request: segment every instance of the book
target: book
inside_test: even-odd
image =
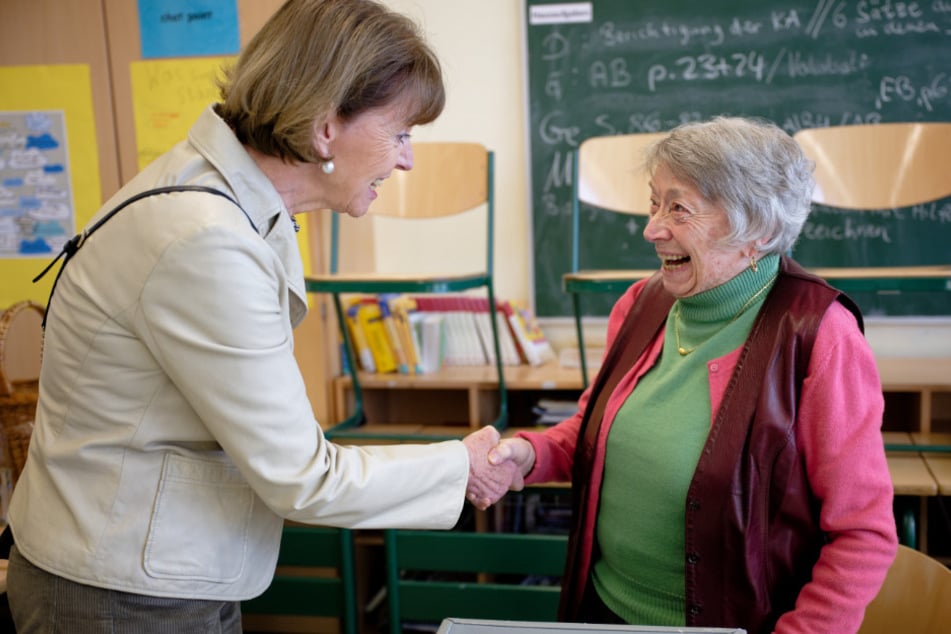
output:
[[[500,306],[500,302],[496,301],[496,309],[490,317],[488,297],[480,297],[470,296],[468,300],[476,319],[480,338],[487,361],[491,364],[495,364],[495,353],[494,336],[490,319],[494,318],[496,322],[496,327],[498,334],[500,351],[503,365],[509,366],[520,365],[522,360]]]
[[[381,320],[385,328],[389,343],[396,361],[398,371],[402,374],[409,374],[410,370],[407,352],[404,348],[404,341],[400,334],[394,317],[392,314],[387,298],[381,296],[378,301],[378,305],[381,316]]]
[[[356,303],[356,325],[362,331],[371,354],[378,373],[389,373],[397,371],[398,364],[386,331],[378,301],[374,298],[363,298]]]
[[[410,314],[410,319],[419,341],[420,353],[420,368],[423,373],[431,373],[438,372],[442,367],[445,359],[447,338],[444,315],[437,312],[417,312]]]
[[[467,305],[462,295],[422,295],[414,297],[418,312],[425,314],[439,314],[443,317],[445,333],[445,348],[443,364],[451,366],[473,366],[484,365],[488,363],[479,335],[474,313]]]
[[[570,400],[540,399],[538,403],[531,409],[536,418],[535,423],[539,425],[552,425],[557,424],[575,414],[578,409],[577,401]]]
[[[347,327],[359,367],[367,372],[376,372],[376,365],[371,352],[364,332],[357,319],[357,314],[360,304],[354,301],[346,310],[346,317]]]
[[[536,320],[529,310],[515,306],[510,302],[502,302],[503,309],[515,335],[517,341],[527,362],[533,366],[538,366],[555,359],[554,351],[544,335]]]
[[[403,295],[394,295],[385,297],[381,297],[381,301],[385,302],[389,308],[395,330],[406,358],[407,374],[419,374],[423,373],[420,361],[421,353],[418,336],[410,321],[410,314],[416,310],[416,303],[411,297]]]

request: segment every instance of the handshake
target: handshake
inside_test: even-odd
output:
[[[463,440],[469,455],[469,475],[466,493],[467,499],[480,510],[484,510],[499,500],[510,490],[520,491],[524,485],[524,477],[533,467],[535,460],[534,449],[529,441],[519,438],[512,438],[501,440],[498,430],[491,426],[487,426],[466,436]]]

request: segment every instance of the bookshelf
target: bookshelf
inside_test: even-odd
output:
[[[499,407],[498,383],[494,366],[449,366],[436,373],[415,375],[359,373],[359,377],[369,426],[393,433],[424,435],[428,433],[464,435],[494,421]],[[555,361],[536,367],[525,365],[505,367],[503,371],[510,402],[510,426],[521,428],[532,424],[531,409],[542,395],[577,399],[582,387],[580,370],[576,368],[563,368]],[[349,376],[339,376],[333,379],[334,419],[329,423],[337,424],[353,412],[352,382]]]
[[[498,387],[494,368],[488,366],[445,367],[437,373],[416,375],[360,373],[361,386],[365,389],[369,420],[373,425],[448,426],[464,433],[491,422]],[[930,434],[951,433],[951,359],[887,358],[877,360],[886,404],[883,431]],[[582,388],[580,369],[561,367],[555,360],[540,366],[518,365],[504,368],[506,387],[521,396],[535,399],[562,392],[577,398]],[[344,420],[352,408],[351,380],[346,375],[333,378],[334,407],[332,424]],[[527,417],[513,417],[512,426],[518,427],[530,424]]]

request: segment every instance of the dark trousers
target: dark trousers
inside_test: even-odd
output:
[[[604,604],[594,587],[594,583],[589,580],[579,611],[579,617],[578,621],[582,623],[599,624],[625,624],[627,623]]]
[[[10,607],[18,634],[241,634],[240,603],[233,602],[154,597],[99,588],[73,582],[38,568],[23,557],[13,545],[11,549],[8,571],[8,595]]]

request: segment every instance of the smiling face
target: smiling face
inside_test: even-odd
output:
[[[333,156],[334,172],[328,175],[317,174],[322,179],[323,195],[330,209],[356,217],[366,214],[372,201],[377,197],[376,189],[385,178],[389,177],[394,169],[411,170],[413,165],[413,157],[405,106],[400,100],[393,104],[361,113],[348,120],[334,116],[318,134],[318,143],[327,143],[321,154]]]
[[[752,245],[727,245],[724,239],[731,231],[725,210],[719,205],[705,198],[693,184],[676,178],[666,165],[660,163],[654,171],[651,181],[652,190],[650,219],[644,231],[645,238],[655,246],[655,251],[660,258],[664,287],[676,297],[687,297],[716,287],[735,277],[749,265],[749,256],[753,251]]]

